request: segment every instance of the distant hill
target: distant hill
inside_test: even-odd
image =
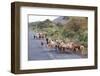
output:
[[[36,28],[41,29],[51,27],[55,27],[57,25],[52,21],[51,21],[48,19],[47,19],[43,21],[38,21],[29,23],[29,28],[31,28],[35,29]]]
[[[66,16],[60,16],[52,21],[57,24],[62,24],[63,25],[67,24],[70,19],[70,17]]]
[[[80,29],[84,30],[87,29],[87,25],[88,21],[87,17],[78,17],[74,16],[76,17],[72,16],[73,17],[69,16],[59,16],[59,17],[55,19],[52,21],[48,19],[44,20],[45,21],[41,21],[33,22],[29,23],[29,27],[32,28],[34,28],[35,30],[36,27],[42,29],[42,28],[46,28],[51,27],[52,28],[53,27],[57,27],[55,26],[60,27],[64,27],[66,29],[70,29],[76,31],[78,31]]]

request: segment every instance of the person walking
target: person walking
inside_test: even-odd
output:
[[[44,44],[42,40],[41,43],[42,47]]]
[[[47,45],[49,41],[47,37],[46,40]]]

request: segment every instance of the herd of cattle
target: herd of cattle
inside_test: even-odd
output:
[[[85,47],[82,45],[78,43],[70,41],[69,42],[65,42],[61,40],[53,40],[49,38],[46,37],[45,34],[41,33],[36,33],[38,34],[34,35],[34,39],[42,39],[46,41],[46,45],[44,42],[41,42],[42,47],[44,45],[45,45],[49,48],[54,48],[60,52],[61,53],[65,53],[69,52],[76,53],[81,53],[79,54],[84,55]]]

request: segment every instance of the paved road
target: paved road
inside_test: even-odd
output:
[[[34,33],[31,31],[30,30],[28,36],[29,34],[28,42],[28,60],[46,60],[59,59],[73,59],[80,58],[82,57],[76,54],[70,53],[62,53],[62,54],[57,51],[58,50],[53,49],[49,49],[45,46],[41,46],[41,42],[42,40],[45,44],[46,43],[45,40],[34,39],[33,36]]]

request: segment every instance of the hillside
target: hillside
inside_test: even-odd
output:
[[[60,24],[64,25],[67,24],[70,19],[70,17],[66,16],[60,16],[52,21],[56,24]]]
[[[87,30],[88,32],[87,24],[88,26],[88,19],[87,17],[83,17],[69,16],[60,16],[55,19],[51,21],[52,20],[47,19],[43,21],[38,21],[29,23],[29,28],[31,28],[34,32],[38,32],[36,31],[41,32],[46,32],[48,38],[49,37],[53,39],[58,39],[62,40],[66,42],[67,41],[73,41],[78,42],[82,44],[87,47],[88,34]]]

